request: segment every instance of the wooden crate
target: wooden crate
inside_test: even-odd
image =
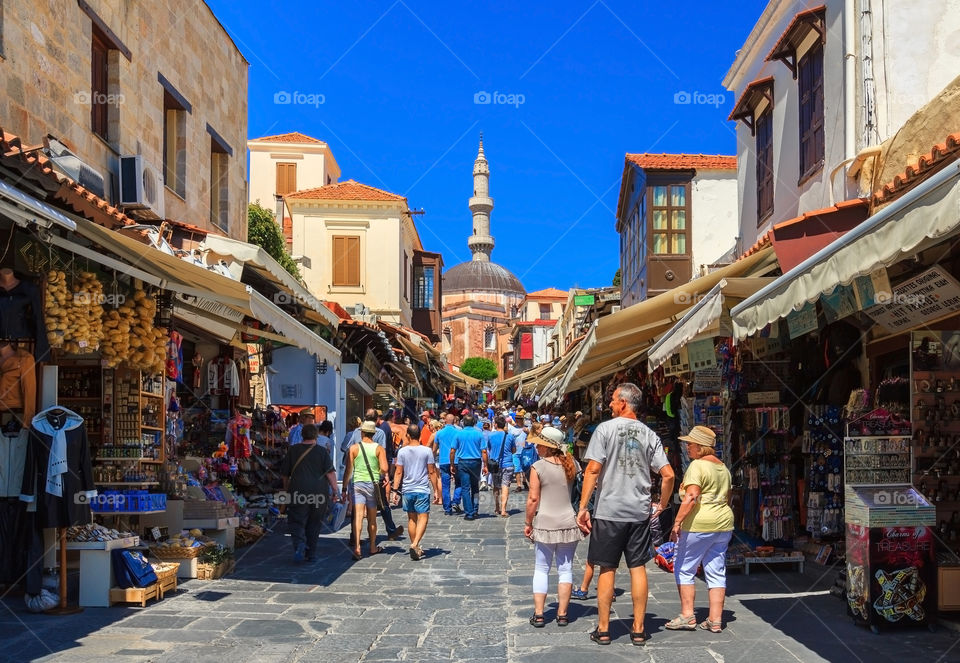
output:
[[[203,563],[199,563],[197,567],[197,579],[202,580],[209,580],[218,579],[232,572],[235,567],[235,560],[227,560],[219,564],[215,565]]]
[[[147,601],[151,599],[158,599],[163,598],[160,589],[160,583],[155,583],[143,588],[110,588],[110,604],[121,603],[139,603],[141,607],[145,607]]]
[[[166,593],[176,590],[178,572],[180,563],[158,563],[153,565],[155,572],[157,573],[160,592],[159,598],[163,598]]]

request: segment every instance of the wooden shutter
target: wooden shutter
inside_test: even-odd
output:
[[[799,111],[800,155],[800,173],[802,177],[818,169],[822,164],[824,156],[823,75],[823,45],[816,45],[801,60],[798,66],[798,83],[800,100]]]
[[[333,237],[333,286],[360,286],[360,237],[344,237]]]
[[[296,191],[296,163],[276,163],[276,193],[280,195],[285,195]]]
[[[756,158],[757,202],[758,224],[764,220],[774,209],[773,155],[772,114],[769,109],[756,119],[755,127],[756,135]]]
[[[108,130],[107,111],[107,96],[108,84],[107,80],[108,54],[107,46],[94,34],[92,39],[91,104],[91,117],[92,131],[106,139]]]

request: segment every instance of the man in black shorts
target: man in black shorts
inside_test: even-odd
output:
[[[611,403],[614,419],[599,424],[592,436],[584,458],[588,463],[584,475],[577,520],[580,528],[591,534],[587,562],[600,567],[598,586],[598,626],[589,637],[600,645],[610,644],[609,621],[616,571],[624,555],[630,572],[634,617],[630,638],[633,645],[643,645],[648,638],[644,626],[648,589],[645,565],[651,558],[650,519],[659,515],[669,502],[673,492],[674,472],[666,457],[659,437],[636,418],[641,402],[641,391],[634,383],[624,383],[615,390]],[[651,472],[659,473],[662,478],[660,503],[651,509]],[[598,482],[600,487],[594,501],[594,514],[592,519],[587,507]]]

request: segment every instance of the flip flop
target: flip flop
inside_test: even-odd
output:
[[[630,632],[630,637],[631,643],[635,646],[644,646],[649,637],[645,630],[640,632]]]
[[[354,550],[351,554],[352,558],[354,561],[358,561],[362,559],[362,555],[363,554],[358,551]]]
[[[370,551],[369,556],[371,556],[382,553],[384,549],[378,546],[374,549]]]
[[[612,641],[610,635],[610,631],[600,631],[596,627],[590,634],[590,639],[595,642],[599,645],[610,645]]]

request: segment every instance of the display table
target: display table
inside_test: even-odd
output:
[[[239,517],[231,517],[229,518],[195,519],[185,519],[183,522],[183,527],[188,530],[196,528],[204,530],[204,535],[225,547],[232,549],[235,547],[235,531],[239,524]]]
[[[765,565],[784,564],[798,564],[798,572],[803,573],[805,557],[801,551],[799,554],[764,556],[756,556],[744,555],[743,560],[744,575],[750,575],[750,564],[761,564]]]
[[[85,607],[110,607],[110,589],[115,584],[111,561],[111,550],[129,548],[139,545],[139,537],[135,536],[103,542],[68,542],[66,547],[68,551],[75,550],[80,552],[80,572],[79,605]]]

